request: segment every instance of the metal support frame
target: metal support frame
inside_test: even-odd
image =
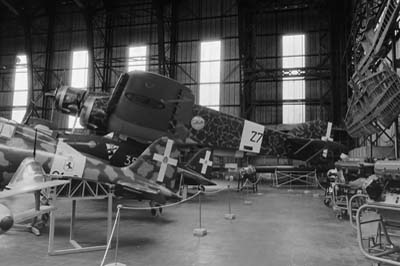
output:
[[[316,170],[310,171],[283,171],[275,170],[275,178],[273,181],[273,186],[278,187],[276,188],[285,187],[307,188],[312,187],[316,188],[318,186]],[[298,182],[298,184],[293,184],[294,181]]]
[[[396,234],[393,234],[393,231],[399,232],[400,226],[398,220],[400,213],[400,206],[383,203],[368,203],[361,206],[358,210],[356,215],[357,233],[357,238],[360,250],[365,257],[379,263],[384,263],[388,265],[395,265],[400,266],[400,263],[397,259],[400,254],[400,246],[395,244],[393,241],[394,238],[399,239],[400,235]],[[387,231],[390,227],[391,232]],[[369,235],[365,234],[367,230]],[[367,217],[369,213],[371,217]]]
[[[354,219],[353,215],[358,209],[362,205],[354,206],[353,203],[356,199],[369,197],[362,193],[361,188],[351,186],[347,184],[343,183],[334,183],[332,186],[332,208],[336,213],[338,218],[341,219],[348,215],[351,223],[353,218]]]
[[[348,204],[348,209],[347,211],[349,215],[349,219],[351,226],[355,229],[357,228],[356,217],[357,212],[359,208],[360,207],[369,199],[368,195],[364,194],[355,194],[349,199]]]
[[[72,209],[70,223],[70,230],[69,243],[74,247],[71,248],[56,250],[54,246],[55,242],[55,233],[56,215],[55,211],[50,212],[49,242],[48,247],[48,255],[59,255],[77,253],[94,251],[106,249],[107,245],[88,246],[82,247],[76,239],[75,225],[76,223],[76,205],[77,201],[86,200],[95,200],[107,198],[108,202],[107,217],[107,233],[106,244],[111,236],[112,220],[112,212],[113,192],[114,186],[105,184],[91,182],[84,180],[77,181],[73,180],[71,182],[51,190],[49,195],[52,205],[56,207],[57,200],[67,200],[71,201]]]

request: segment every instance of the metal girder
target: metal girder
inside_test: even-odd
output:
[[[47,0],[46,3],[46,11],[48,18],[47,38],[46,49],[45,67],[44,74],[44,79],[42,89],[43,98],[42,105],[43,110],[47,107],[49,99],[45,95],[46,92],[50,91],[52,70],[51,69],[52,65],[54,56],[53,49],[54,51],[54,38],[55,12],[55,3],[51,0]],[[42,112],[42,118],[46,118],[47,115],[46,112]]]
[[[158,73],[162,75],[166,75],[166,65],[165,50],[164,31],[165,33],[164,26],[164,2],[159,0],[153,0],[153,5],[156,10],[157,30],[158,53]]]
[[[4,0],[0,0],[0,2],[8,8],[14,15],[19,16],[20,16],[20,13],[17,8],[16,8],[10,3],[8,2],[10,1]]]
[[[314,67],[292,68],[286,68],[284,69],[280,68],[274,69],[276,68],[263,68],[261,65],[257,64],[258,68],[254,72],[253,78],[260,80],[276,80],[284,78],[293,78],[298,77],[313,78],[317,78],[321,79],[326,78],[330,78],[331,74],[330,68],[324,67],[325,68],[319,67]]]
[[[175,79],[177,78],[177,66],[176,62],[177,52],[178,27],[177,17],[178,7],[179,0],[172,0],[171,3],[171,11],[170,32],[170,38],[169,59],[169,77]]]
[[[94,27],[93,23],[94,15],[95,11],[92,11],[95,9],[88,3],[84,3],[80,0],[73,0],[75,4],[79,7],[84,17],[86,26],[86,38],[88,53],[88,88],[92,90],[94,90],[96,69],[94,51]]]
[[[102,86],[102,90],[103,92],[107,92],[111,82],[112,56],[112,44],[113,36],[112,32],[113,16],[112,12],[106,9],[105,33],[104,36],[104,50],[103,52],[104,56],[103,75]]]
[[[86,5],[81,2],[83,1],[79,0],[73,0],[78,7],[82,9],[85,9],[86,7]]]
[[[93,17],[92,10],[91,12],[88,8],[83,11],[85,19],[87,30],[86,28],[86,32],[88,55],[88,88],[93,90],[95,85],[95,75],[96,71],[95,67],[94,44],[94,32],[93,21]]]
[[[239,53],[240,67],[240,82],[241,86],[240,90],[241,112],[241,117],[250,119],[253,111],[252,104],[252,95],[254,94],[256,83],[256,69],[255,46],[256,35],[255,26],[255,19],[256,1],[251,1],[237,0],[238,10]]]

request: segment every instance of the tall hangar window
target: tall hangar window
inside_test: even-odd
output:
[[[27,59],[26,55],[17,55],[16,59],[15,76],[14,86],[13,101],[13,106],[11,119],[21,123],[26,112],[27,101],[28,99],[28,78]]]
[[[295,73],[290,73],[288,77],[284,77],[282,81],[282,100],[283,104],[282,109],[282,121],[284,124],[301,123],[305,122],[305,82],[304,78]],[[305,67],[305,37],[303,33],[298,35],[286,35],[282,36],[282,68],[285,69],[301,68]]]
[[[82,50],[80,51],[73,51],[72,58],[71,81],[71,87],[80,88],[85,88],[87,87],[88,79],[88,51],[86,50]],[[75,116],[69,116],[68,119],[68,127],[71,128],[73,127],[75,119]],[[82,128],[82,127],[78,121],[74,128]]]
[[[201,42],[200,57],[200,67],[199,90],[199,104],[210,108],[218,111],[220,103],[220,76],[221,54],[221,41],[209,41],[205,42]]]
[[[131,46],[130,48],[129,46],[128,65],[128,72],[135,70],[146,71],[147,67],[147,46]]]

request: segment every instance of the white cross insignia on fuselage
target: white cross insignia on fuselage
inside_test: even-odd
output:
[[[172,149],[173,141],[169,139],[168,139],[166,147],[164,153],[164,155],[156,154],[153,155],[153,160],[160,162],[161,164],[157,179],[158,182],[163,182],[166,172],[168,165],[171,165],[176,166],[178,161],[177,160],[177,159],[170,158],[170,156]]]
[[[208,165],[209,166],[211,167],[213,163],[210,159],[211,153],[211,152],[207,150],[205,156],[205,158],[200,158],[199,163],[202,164],[201,174],[205,174],[207,170]]]

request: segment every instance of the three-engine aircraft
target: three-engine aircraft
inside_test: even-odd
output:
[[[284,156],[295,159],[305,160],[309,162],[319,161],[323,150],[329,149],[328,158],[337,158],[348,149],[339,143],[284,133],[244,119],[236,117],[201,106],[194,104],[194,96],[190,89],[174,80],[154,73],[138,71],[134,71],[121,75],[110,97],[93,95],[82,89],[67,87],[60,87],[55,94],[55,105],[57,109],[67,114],[79,116],[81,125],[103,134],[111,132],[128,136],[141,141],[150,141],[162,136],[167,136],[181,143],[194,144],[215,149],[230,150],[264,154],[265,155]]]
[[[148,200],[161,204],[170,199],[176,200],[181,198],[169,188],[175,188],[176,179],[174,178],[180,153],[171,139],[165,138],[160,138],[154,141],[132,164],[122,167],[115,167],[91,155],[80,153],[63,141],[25,125],[18,124],[10,120],[0,118],[0,186],[3,190],[0,194],[0,198],[39,189],[37,186],[31,187],[24,182],[26,176],[36,179],[43,178],[43,173],[49,175],[60,176],[64,179],[83,179],[95,182],[114,184],[117,190],[121,190],[128,194],[135,196],[135,198]],[[0,217],[0,227],[2,231],[6,230],[10,223],[7,213],[12,213],[7,207],[0,204],[0,214],[4,214],[4,217]],[[24,163],[27,160],[34,160],[41,167],[30,167],[33,165]],[[7,190],[11,180],[12,186]],[[3,220],[5,224],[1,225]]]

